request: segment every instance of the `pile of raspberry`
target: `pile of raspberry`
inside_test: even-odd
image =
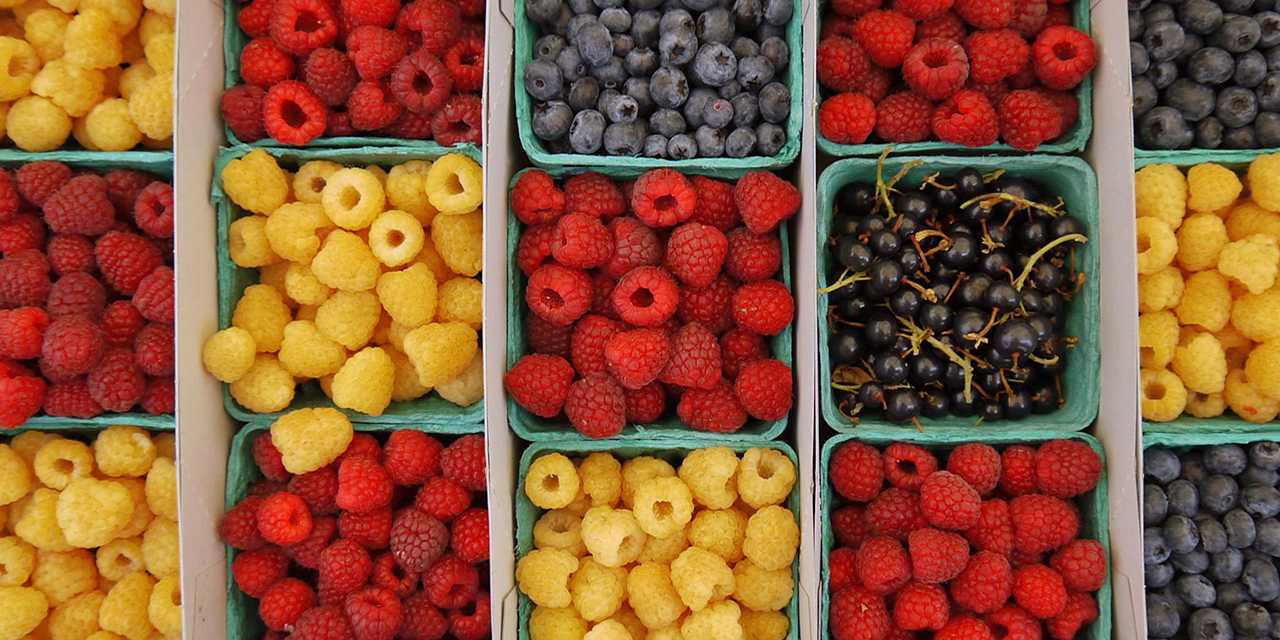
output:
[[[416,0],[402,6],[400,0],[253,0],[241,6],[237,22],[249,39],[239,56],[241,84],[227,90],[220,101],[223,118],[238,139],[247,142],[269,137],[285,145],[304,145],[320,136],[374,136],[435,141],[444,146],[481,142],[481,91],[484,74],[484,2],[477,0]]]
[[[253,457],[263,477],[251,486],[247,497],[228,511],[220,525],[221,538],[236,551],[231,570],[237,589],[258,602],[258,615],[268,631],[264,638],[445,638],[479,640],[490,637],[490,605],[487,587],[489,543],[485,488],[485,448],[483,435],[465,435],[448,444],[417,430],[394,431],[383,442],[368,433],[356,433],[343,453],[325,465],[295,476],[285,468],[295,462],[276,448],[270,431],[257,435],[252,442]]]
[[[1082,635],[1099,616],[1096,594],[1107,578],[1107,551],[1098,541],[1081,537],[1081,513],[1072,500],[1096,488],[1103,465],[1098,455],[1084,441],[1063,439],[1045,442],[1037,447],[1011,444],[999,452],[986,444],[967,443],[950,450],[944,467],[932,452],[914,444],[893,443],[882,451],[856,440],[841,444],[830,458],[829,483],[844,504],[829,514],[836,540],[828,559],[829,629],[834,640],[883,640],[925,630],[940,640],[1038,639],[1069,640]]]
[[[1098,61],[1094,43],[1087,34],[1071,26],[1069,0],[833,0],[823,23],[818,51],[817,74],[825,93],[818,115],[819,134],[836,144],[860,144],[864,142],[907,143],[931,140],[972,147],[987,146],[999,141],[1027,152],[1066,133],[1077,121],[1079,104],[1072,92],[1090,73]]]
[[[107,412],[128,412],[139,408],[149,414],[168,414],[174,411],[173,192],[171,185],[154,175],[130,169],[117,169],[101,174],[52,161],[43,161],[0,169],[0,427],[17,427],[38,413],[65,418],[92,418]]]
[[[784,331],[794,317],[794,298],[780,279],[782,248],[777,227],[796,213],[801,203],[798,189],[769,171],[751,171],[734,183],[659,168],[619,184],[598,173],[577,174],[558,183],[541,169],[524,172],[511,190],[511,208],[523,226],[515,259],[528,281],[524,291],[527,352],[505,375],[505,388],[519,406],[543,419],[566,419],[578,432],[595,439],[616,435],[628,424],[658,423],[672,406],[681,422],[698,431],[736,433],[748,420],[773,421],[786,418],[792,404],[792,370],[771,355],[767,339]]]

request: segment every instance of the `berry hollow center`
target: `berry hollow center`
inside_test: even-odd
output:
[[[640,288],[631,294],[630,300],[633,305],[640,308],[645,308],[651,306],[654,302],[655,298],[651,290],[644,288]]]
[[[314,13],[310,11],[300,11],[296,18],[293,26],[293,30],[305,33],[311,33],[320,29],[323,27],[323,21]]]
[[[926,52],[922,61],[924,65],[932,69],[944,68],[951,62],[951,55],[946,51],[941,49],[937,49]]]
[[[660,211],[666,211],[674,208],[677,204],[675,197],[669,194],[660,196],[654,200],[654,208]]]
[[[292,128],[300,128],[308,122],[308,118],[302,107],[292,100],[288,100],[282,103],[280,115],[285,124]]]
[[[564,305],[564,301],[560,294],[552,289],[548,288],[543,290],[541,297],[543,304],[552,309],[558,309]],[[547,482],[545,479],[543,483]]]
[[[544,490],[551,492],[559,491],[559,477],[555,475],[548,475],[543,478],[541,483]]]
[[[653,506],[653,511],[655,516],[660,519],[667,519],[671,517],[673,513],[673,507],[671,503],[667,501],[656,501]]]
[[[1167,390],[1163,383],[1158,382],[1154,382],[1145,386],[1144,390],[1144,394],[1148,399],[1155,400],[1162,400],[1166,396]]]
[[[414,92],[424,94],[430,93],[434,89],[434,84],[429,75],[423,73],[415,74],[415,75],[411,84]]]
[[[403,243],[405,236],[400,230],[392,230],[387,233],[386,240],[387,244],[393,247],[396,247]]]
[[[1052,49],[1053,53],[1057,59],[1064,61],[1072,60],[1077,57],[1077,52],[1076,48],[1073,44],[1065,42],[1054,44]]]

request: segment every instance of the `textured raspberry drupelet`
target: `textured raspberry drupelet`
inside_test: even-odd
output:
[[[818,122],[820,132],[827,139],[838,144],[862,144],[876,127],[877,112],[875,103],[869,98],[861,93],[847,91],[836,95],[822,101],[819,107]]]
[[[607,362],[605,356],[605,347],[614,334],[624,329],[623,325],[617,321],[602,315],[588,313],[574,325],[570,345],[570,357],[573,367],[577,374],[582,375],[607,372]]]
[[[345,511],[340,514],[337,520],[337,531],[339,536],[352,541],[370,550],[384,549],[388,546],[393,522],[391,510],[387,507],[362,513],[351,511]]]
[[[269,38],[257,38],[250,41],[240,52],[240,74],[245,83],[265,89],[293,77],[295,65],[292,55],[284,50]]]
[[[997,637],[1012,640],[1037,640],[1043,637],[1040,622],[1016,605],[1009,604],[988,615],[985,619]]]
[[[140,191],[131,205],[127,210],[131,211],[135,224],[150,237],[157,238],[170,238],[173,234],[174,214],[173,191],[172,186],[167,183],[159,181],[152,181]]]
[[[679,293],[679,302],[677,308],[677,318],[681,323],[698,322],[714,334],[721,334],[733,327],[732,301],[735,288],[733,282],[721,275],[707,287],[699,289],[685,289]]]
[[[393,25],[402,5],[396,0],[341,0],[338,4],[339,14],[344,21],[343,23],[348,29],[364,25],[370,25],[387,27]]]
[[[831,514],[832,528],[840,545],[857,547],[871,532],[864,508],[858,504],[850,504],[838,508]]]
[[[524,357],[506,373],[503,384],[515,402],[535,415],[546,418],[554,417],[560,413],[574,376],[574,370],[564,358],[552,355],[532,354]]]
[[[464,36],[452,45],[443,56],[443,61],[453,81],[455,91],[465,93],[476,93],[481,91],[484,77],[484,41],[482,37],[474,37]]]
[[[510,191],[511,208],[518,220],[527,225],[534,225],[552,222],[565,213],[567,204],[567,196],[555,183],[548,173],[539,169],[531,169],[522,172]]]
[[[929,20],[946,14],[954,4],[954,0],[894,0],[892,5],[894,9],[916,20]]]
[[[28,202],[37,207],[42,207],[48,198],[72,178],[72,172],[69,166],[61,162],[46,160],[42,160],[23,165],[15,173],[15,185],[20,195]]]
[[[1048,619],[1060,614],[1066,605],[1067,592],[1061,576],[1051,568],[1038,564],[1019,567],[1013,574],[1012,595],[1017,604],[1031,615],[1041,619]]]
[[[735,380],[743,366],[750,362],[769,356],[769,350],[762,337],[750,332],[740,329],[735,328],[725,331],[720,337],[719,342],[721,353],[721,366],[724,377]]]
[[[243,142],[254,142],[267,136],[263,115],[263,105],[267,92],[260,87],[249,85],[237,85],[225,90],[220,101],[220,109],[223,120],[232,131],[236,138]],[[256,0],[260,3],[266,0]]]
[[[560,264],[570,268],[589,269],[602,265],[610,259],[614,252],[613,234],[606,228],[599,218],[587,214],[570,213],[561,217],[556,221],[551,240],[552,257]]]
[[[419,49],[401,60],[393,69],[388,78],[387,85],[395,99],[410,111],[426,115],[432,114],[441,108],[453,91],[453,81],[447,69],[438,57],[423,49]]]
[[[956,0],[953,7],[954,11],[969,24],[978,29],[991,30],[1004,28],[1012,21],[1016,12],[1017,0]]]
[[[352,127],[359,131],[375,131],[391,125],[404,111],[402,105],[395,98],[383,82],[361,81],[353,89],[347,101],[347,111],[350,117]]]
[[[305,55],[318,48],[328,46],[336,40],[339,28],[333,5],[325,0],[274,0],[269,24],[270,36],[277,44],[290,53],[300,56]]]
[[[884,68],[895,68],[901,65],[912,45],[915,34],[915,23],[911,17],[894,10],[876,10],[863,14],[854,25],[854,36],[868,57],[877,65]]]
[[[912,576],[911,560],[901,543],[896,539],[884,536],[873,536],[862,543],[857,552],[857,573],[860,584],[866,589],[878,595],[885,595],[896,591],[910,581]]]
[[[867,502],[876,496],[880,491],[884,481],[884,465],[879,452],[871,446],[858,442],[848,442],[841,445],[832,456],[829,467],[832,486],[841,497],[858,502]]]
[[[1038,488],[1036,477],[1036,450],[1026,445],[1012,445],[1005,448],[1001,456],[1002,474],[1000,484],[1002,490],[1010,496],[1014,497],[1030,493],[1036,492]]]
[[[343,602],[343,607],[355,637],[360,639],[385,640],[393,638],[400,627],[403,615],[401,602],[391,591],[375,587],[366,587],[347,596]]]
[[[7,169],[0,169],[0,222],[8,221],[14,217],[18,212],[21,204],[20,200],[20,196],[15,183],[13,174]]]
[[[857,586],[852,586],[831,595],[829,614],[829,625],[831,633],[836,640],[885,640],[889,635],[892,624],[883,598]]]
[[[582,434],[592,438],[601,438],[613,436],[620,432],[626,423],[625,408],[625,398],[622,387],[606,374],[591,374],[573,383],[570,387],[564,406],[566,416],[573,427]]]
[[[50,316],[45,310],[35,307],[22,307],[11,310],[0,310],[0,358],[19,360],[26,360],[38,357],[41,353],[44,335],[50,323]]]
[[[1026,65],[1030,54],[1030,47],[1020,34],[1010,28],[990,31],[976,31],[964,40],[964,46],[970,62],[970,77],[973,82],[985,84],[995,83],[1017,73]]]
[[[46,231],[44,223],[35,215],[27,213],[20,213],[3,222],[0,222],[0,253],[9,254],[27,250],[38,250],[44,248]]]
[[[350,93],[359,79],[354,65],[344,53],[332,48],[321,48],[313,51],[307,56],[302,64],[300,76],[303,81],[322,102],[332,108],[345,104]]]
[[[896,594],[892,613],[895,626],[904,631],[934,631],[942,629],[949,619],[950,604],[943,588],[936,585],[917,583],[911,583]]]
[[[257,509],[255,518],[259,532],[266,541],[278,545],[287,545],[300,542],[309,536],[313,527],[313,520],[305,502],[299,497],[286,491],[280,491],[266,497]]]
[[[782,282],[775,280],[764,280],[743,284],[734,294],[732,304],[733,317],[737,326],[757,334],[770,336],[779,334],[790,324],[794,314],[794,300],[790,292]]]
[[[1042,30],[1046,22],[1048,11],[1048,0],[1019,0],[1016,4],[1014,16],[1009,25],[1010,28],[1014,29],[1025,38],[1032,39]]]
[[[821,84],[829,90],[837,92],[849,92],[858,91],[863,85],[872,68],[872,62],[858,42],[852,38],[842,37],[828,37],[819,44],[817,55],[817,76]]]
[[[111,231],[104,235],[96,242],[94,251],[97,264],[105,282],[118,292],[127,295],[134,294],[141,281],[154,270],[162,265],[162,257],[158,248],[144,237],[124,231]]]
[[[389,74],[394,67],[409,51],[409,42],[403,35],[391,30],[374,26],[358,26],[346,37],[346,51],[362,80],[378,80]]]
[[[174,372],[174,331],[172,326],[158,323],[152,323],[145,326],[139,333],[135,341],[134,349],[136,362],[144,374],[153,377],[165,377],[172,376]]]
[[[68,233],[95,236],[103,234],[115,225],[115,210],[108,197],[106,182],[100,177],[91,173],[72,178],[46,200],[43,209],[45,222],[53,233]]]
[[[1067,603],[1059,614],[1048,621],[1047,626],[1050,637],[1056,640],[1070,640],[1075,637],[1081,628],[1097,619],[1099,615],[1097,603],[1094,597],[1089,594],[1072,592],[1068,594]]]
[[[951,472],[939,471],[928,476],[920,487],[921,509],[923,515],[932,525],[943,528],[964,531],[977,522],[980,514],[981,502],[978,492],[960,476]]]
[[[149,378],[139,403],[143,411],[151,415],[173,414],[176,409],[176,390],[173,376]]]
[[[529,278],[525,294],[526,302],[532,311],[551,323],[562,326],[571,324],[587,312],[591,306],[593,289],[590,277],[583,271],[564,267],[556,264],[547,264],[538,268]]]
[[[485,442],[483,435],[468,435],[457,439],[444,449],[441,458],[441,470],[444,475],[472,491],[485,491],[487,484]]]
[[[630,203],[635,215],[649,227],[670,227],[688,221],[698,207],[698,195],[692,184],[683,174],[671,169],[655,169],[642,174],[635,182],[631,192]]]
[[[608,221],[608,229],[612,237],[613,254],[603,266],[604,273],[613,278],[619,278],[635,267],[644,266],[653,266],[661,264],[663,257],[663,249],[662,244],[654,230],[646,226],[634,217],[619,217]]]
[[[1013,528],[1008,503],[1002,499],[991,499],[983,502],[978,522],[964,533],[970,542],[976,549],[993,551],[1008,556],[1013,550]]]
[[[969,60],[963,48],[956,42],[940,39],[931,39],[918,42],[910,51],[902,63],[902,75],[908,86],[917,93],[930,100],[944,100],[963,87],[969,76]]]
[[[838,16],[857,17],[869,11],[879,8],[882,4],[882,0],[834,0],[831,4],[831,8]]]
[[[1106,560],[1105,551],[1100,543],[1095,540],[1079,539],[1072,541],[1054,553],[1050,562],[1051,566],[1060,573],[1067,588],[1072,591],[1093,592],[1101,588],[1106,576]]]
[[[489,550],[488,513],[484,507],[466,510],[453,521],[451,529],[450,547],[461,560],[472,564],[489,560]]]
[[[277,581],[286,576],[291,560],[277,547],[267,547],[258,550],[246,551],[237,554],[232,564],[232,574],[238,588],[252,598],[260,598]]]
[[[991,630],[983,621],[971,616],[955,616],[941,630],[934,635],[935,640],[994,640]]]
[[[720,180],[696,175],[689,178],[697,196],[698,207],[691,219],[692,221],[710,225],[727,233],[739,225],[740,219],[733,197],[733,184]]]
[[[490,637],[491,629],[491,612],[489,594],[483,590],[476,593],[473,606],[448,611],[450,631],[457,640],[483,640]]]
[[[643,327],[655,327],[663,324],[675,314],[681,293],[674,279],[666,270],[659,267],[644,266],[635,268],[621,278],[612,292],[611,297],[614,309],[622,320],[632,325]]]
[[[339,606],[330,604],[311,608],[304,612],[295,622],[292,635],[304,638],[320,640],[340,640],[353,638],[353,632],[345,614]],[[266,0],[255,0],[260,3]]]
[[[322,597],[329,594],[341,596],[352,592],[365,583],[372,571],[372,561],[366,549],[354,541],[340,538],[331,543],[320,555],[318,566],[318,582]]]
[[[1078,85],[1093,69],[1097,62],[1094,44],[1087,34],[1070,26],[1057,25],[1043,29],[1036,38],[1031,48],[1032,63],[1036,75],[1046,88],[1058,90],[1069,90]]]
[[[144,393],[146,381],[134,360],[133,355],[129,350],[116,348],[108,350],[88,374],[87,384],[93,399],[108,411],[123,412],[127,411],[140,401]]]
[[[693,288],[701,288],[710,285],[719,274],[728,251],[728,240],[722,232],[712,226],[694,222],[688,222],[677,227],[671,234],[667,242],[664,264],[668,270],[680,280],[683,285]]]
[[[67,382],[57,382],[49,384],[45,397],[43,410],[47,415],[60,417],[91,418],[102,414],[104,409],[94,400],[89,392],[86,379],[81,377]]]
[[[782,255],[781,244],[775,233],[756,234],[745,228],[737,228],[727,234],[728,247],[724,265],[724,271],[739,282],[748,282],[770,278],[780,269]]]
[[[942,141],[973,147],[985,146],[995,143],[999,136],[1000,130],[997,115],[987,96],[978,90],[962,89],[951,96],[934,110],[931,119],[932,132]]]
[[[531,274],[551,258],[551,248],[555,233],[556,225],[552,223],[542,223],[526,227],[520,237],[516,253],[516,262],[523,273],[527,276]]]
[[[436,142],[443,146],[452,146],[460,144],[469,144],[478,145],[482,144],[482,104],[479,96],[468,94],[451,96],[443,107],[433,115],[431,124],[432,134]]]
[[[455,3],[445,0],[416,0],[402,8],[396,22],[396,30],[412,39],[416,45],[437,56],[443,55],[459,36],[462,24],[460,11]]]
[[[1078,119],[1079,113],[1079,103],[1074,93],[1069,91],[1046,91],[1046,93],[1055,106],[1060,118],[1060,130],[1065,133],[1070,130],[1075,124]]]
[[[865,519],[873,533],[887,535],[904,539],[912,532],[927,526],[919,510],[918,496],[912,492],[895,487],[889,487],[873,498],[866,508]]]
[[[254,437],[251,448],[253,459],[259,470],[268,481],[285,482],[289,480],[290,474],[284,467],[279,450],[272,444],[270,432],[263,432]]]
[[[384,447],[384,465],[393,482],[400,485],[419,485],[438,472],[443,445],[433,437],[421,432],[409,430],[401,430],[391,433]]]
[[[9,428],[20,426],[41,409],[45,400],[46,384],[43,379],[33,376],[0,377],[0,427]]]
[[[923,583],[938,584],[949,581],[961,573],[969,557],[969,547],[967,541],[957,533],[926,527],[911,532],[907,538],[913,572],[916,580]]]
[[[606,219],[626,214],[627,202],[618,186],[605,175],[594,172],[587,172],[570,177],[564,181],[565,211],[569,213],[579,213]]]
[[[50,238],[46,248],[46,252],[50,267],[55,274],[63,275],[76,272],[88,272],[95,269],[94,248],[93,242],[84,236],[69,234],[59,234]]]
[[[443,522],[448,522],[467,509],[471,501],[471,494],[467,489],[451,479],[439,476],[427,481],[418,492],[414,504],[415,508]]]
[[[446,555],[423,574],[423,591],[427,593],[432,603],[441,608],[448,609],[462,608],[473,601],[479,589],[479,575],[476,568],[454,555]]]
[[[139,311],[143,317],[154,322],[172,324],[174,319],[174,273],[172,268],[162,266],[156,268],[144,277],[139,283],[132,299],[132,303]]]
[[[280,143],[292,145],[303,145],[323,134],[327,122],[328,112],[323,102],[301,81],[288,80],[274,85],[269,89],[263,99],[263,119],[266,133]]]
[[[336,466],[330,465],[292,477],[288,482],[288,490],[302,497],[312,512],[317,515],[329,515],[337,512],[336,497],[338,483]]]
[[[748,414],[757,419],[769,421],[782,419],[789,413],[792,403],[792,369],[776,359],[760,359],[745,365],[735,381],[735,391],[741,404]]]
[[[1003,140],[1012,147],[1026,151],[1032,151],[1041,144],[1059,136],[1061,132],[1061,116],[1054,102],[1044,93],[1039,90],[1013,90],[1002,99],[997,109]]]
[[[449,629],[449,623],[445,615],[432,604],[427,593],[418,591],[404,600],[402,605],[403,619],[399,632],[399,637],[405,640],[435,640],[445,637]]]
[[[664,383],[686,388],[709,389],[716,387],[722,381],[722,368],[719,346],[714,335],[699,323],[693,322],[681,326],[671,334],[671,358],[661,373],[660,380]]]
[[[925,140],[930,136],[931,130],[930,118],[933,111],[933,104],[923,97],[908,90],[888,96],[877,105],[875,131],[877,136],[887,142],[916,142]]]
[[[740,178],[734,189],[734,199],[745,226],[754,233],[768,233],[780,224],[795,215],[801,205],[801,198],[798,188],[771,172],[765,171],[751,171]]]
[[[657,421],[666,409],[666,394],[662,385],[658,382],[654,382],[635,390],[624,389],[626,408],[626,418],[628,422],[636,424],[649,424]]]
[[[244,551],[259,549],[265,546],[266,542],[258,531],[256,523],[256,514],[264,499],[258,496],[249,496],[227,511],[219,525],[219,537],[231,547]]]
[[[100,323],[107,344],[113,346],[126,346],[132,344],[137,334],[145,323],[144,319],[141,314],[128,300],[118,300],[107,305],[101,314]]]
[[[1046,552],[1062,546],[1076,537],[1079,530],[1079,517],[1073,507],[1061,499],[1046,495],[1030,494],[1014,498],[1010,504],[1010,513],[1013,529],[1013,542],[1015,550],[1033,554]]]
[[[1098,455],[1087,443],[1077,440],[1060,439],[1047,442],[1041,445],[1036,455],[1036,480],[1041,492],[1061,498],[1071,498],[1093,489],[1096,485],[1100,476],[1102,464]]]
[[[258,604],[258,614],[262,621],[269,629],[280,631],[291,629],[299,617],[315,604],[315,593],[304,581],[294,578],[284,578],[272,585],[262,596]]]
[[[558,326],[551,323],[534,314],[526,314],[524,327],[529,348],[532,352],[549,355],[555,355],[567,358],[569,354],[569,346],[572,333],[572,326]]]
[[[48,272],[50,268],[44,255],[33,249],[29,249],[6,255],[0,262],[0,307],[9,308],[28,306],[38,307],[43,306],[52,287]]]
[[[373,586],[390,591],[397,597],[402,599],[411,595],[416,589],[420,577],[417,573],[406,571],[396,563],[395,558],[389,553],[385,553],[374,559],[370,582]]]
[[[626,389],[637,389],[652,383],[667,364],[672,354],[671,342],[663,330],[656,328],[641,328],[616,332],[611,335],[605,345],[604,354],[607,371]]]
[[[951,584],[950,589],[953,600],[962,607],[970,611],[981,614],[990,613],[1004,605],[1011,594],[1012,584],[1012,570],[1007,556],[991,551],[980,551],[968,559],[967,565]]]
[[[948,455],[947,470],[961,477],[983,496],[990,494],[998,484],[1001,472],[1000,463],[1000,454],[991,446],[978,443],[967,443],[957,447]]]
[[[689,389],[684,392],[677,406],[677,413],[681,420],[694,429],[719,433],[734,433],[744,425],[748,417],[738,400],[732,386],[726,381],[722,381],[711,389]]]
[[[955,42],[962,42],[968,30],[965,24],[954,12],[949,11],[940,15],[922,22],[918,25],[916,35],[918,41],[934,38],[938,38]]]
[[[374,458],[367,456],[356,456],[344,458],[339,467],[338,476],[339,482],[336,503],[340,509],[362,513],[368,512],[383,508],[390,504],[394,486],[384,467]]]
[[[937,459],[927,450],[917,445],[905,443],[894,443],[885,448],[884,455],[884,476],[895,487],[914,491],[919,489],[927,477],[938,469]]]

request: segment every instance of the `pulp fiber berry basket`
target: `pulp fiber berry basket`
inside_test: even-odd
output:
[[[229,227],[240,212],[221,188],[220,174],[228,162],[248,154],[253,149],[241,147],[223,151],[216,160],[211,198],[217,212],[218,307],[219,329],[229,328],[236,304],[245,288],[259,281],[258,269],[240,267],[231,261],[228,242]],[[354,422],[394,425],[403,427],[419,425],[452,433],[467,433],[483,422],[483,399],[465,407],[459,407],[432,393],[416,400],[391,403],[380,417],[339,408]],[[361,147],[348,149],[314,149],[276,148],[264,149],[283,165],[295,167],[311,160],[328,160],[347,166],[363,167],[371,164],[390,166],[412,160],[434,160],[448,153],[460,153],[480,163],[480,153],[475,150],[443,151],[437,155],[406,147],[388,148]],[[315,381],[297,387],[294,400],[285,411],[269,414],[254,413],[243,407],[231,397],[228,384],[223,384],[223,402],[228,413],[238,421],[272,420],[290,411],[303,408],[334,407]]]
[[[1103,585],[1095,594],[1099,614],[1097,619],[1075,637],[1085,640],[1108,640],[1112,634],[1112,586],[1106,467],[1103,447],[1094,437],[1083,433],[1064,433],[1038,429],[1015,434],[974,434],[911,432],[893,435],[864,433],[835,435],[825,443],[821,452],[820,475],[822,498],[822,541],[820,579],[820,637],[828,637],[830,601],[829,583],[829,555],[836,545],[830,515],[837,498],[829,480],[830,459],[835,449],[847,441],[859,441],[881,449],[895,442],[908,442],[922,446],[932,452],[951,449],[966,442],[979,442],[996,446],[1018,444],[1036,446],[1053,439],[1066,438],[1085,441],[1104,462],[1096,488],[1074,500],[1079,509],[1081,523],[1080,536],[1097,540],[1103,547],[1107,570]]]
[[[622,444],[596,440],[561,442],[535,442],[526,449],[520,459],[514,505],[516,524],[516,555],[518,559],[533,549],[533,529],[543,510],[535,506],[524,492],[525,479],[533,460],[543,454],[558,452],[571,457],[588,455],[595,452],[607,452],[622,460],[642,456],[650,456],[663,459],[677,467],[687,454],[697,449],[711,447],[726,447],[740,454],[751,448],[768,448],[784,452],[799,472],[798,458],[790,446],[784,442],[770,441],[752,443],[722,438],[718,440],[699,440],[685,439],[675,440],[637,439]],[[786,611],[790,624],[786,640],[798,640],[799,588],[798,555],[792,566],[792,577],[795,587]],[[535,605],[523,592],[518,592],[518,639],[525,640],[529,638],[528,623]],[[801,513],[798,479],[785,505],[798,519]],[[797,519],[803,530],[804,523]]]
[[[252,451],[253,440],[258,434],[269,431],[270,422],[259,422],[245,426],[237,432],[232,441],[226,476],[224,513],[248,496],[250,485],[262,477],[255,463]],[[232,564],[237,551],[228,545],[224,545],[226,552],[227,592],[227,639],[248,640],[262,637],[265,628],[259,616],[257,600],[239,590],[232,572]],[[415,430],[439,436],[446,435],[483,434],[483,425],[476,423],[459,430],[446,430],[429,426],[394,425],[390,424],[354,424],[356,432],[378,435],[403,430]]]
[[[523,319],[528,311],[523,297],[527,278],[520,269],[515,258],[523,226],[509,206],[507,217],[507,368],[512,367],[523,356],[529,354]],[[771,440],[777,438],[786,427],[789,417],[769,422],[751,419],[734,435],[701,432],[688,427],[672,414],[655,423],[639,425],[628,423],[621,433],[605,440],[644,440],[669,437],[687,440],[737,438],[749,440]],[[514,432],[526,441],[577,441],[589,439],[571,427],[564,418],[544,419],[525,410],[508,393],[507,400],[509,421]],[[780,333],[768,340],[772,356],[790,367],[793,363],[792,328],[791,323]],[[778,228],[782,250],[780,279],[788,288],[792,288],[788,229],[785,223]],[[614,179],[634,178],[645,171],[639,168],[604,167],[598,171]],[[689,170],[686,175],[695,174],[724,179],[738,179],[745,170]],[[586,169],[548,168],[548,173],[557,180],[586,171]],[[529,168],[518,172],[511,178],[512,187]]]
[[[1069,214],[1085,224],[1089,241],[1077,247],[1077,265],[1087,278],[1084,286],[1067,306],[1066,333],[1079,339],[1077,345],[1067,353],[1068,361],[1062,383],[1066,403],[1053,413],[1028,417],[1021,420],[1004,420],[980,426],[983,434],[1026,433],[1033,429],[1052,431],[1076,431],[1085,429],[1097,415],[1100,390],[1099,241],[1098,194],[1095,175],[1087,163],[1077,157],[1033,156],[1019,157],[933,157],[929,158],[893,157],[885,160],[884,176],[892,176],[903,164],[922,159],[924,164],[910,171],[900,184],[915,185],[931,173],[972,167],[985,172],[1004,168],[1007,174],[1037,180],[1064,199]],[[832,164],[819,178],[818,235],[817,259],[820,290],[829,284],[828,270],[832,261],[828,243],[836,194],[843,186],[855,182],[874,182],[877,161],[873,159],[846,159]],[[829,350],[828,294],[820,292],[818,302],[821,410],[825,421],[837,431],[888,430],[896,435],[907,431],[902,426],[875,415],[861,418],[857,424],[838,410],[831,385],[833,370]],[[955,431],[964,434],[975,428],[975,418],[951,416],[943,418],[919,418],[925,429],[933,433]]]
[[[174,156],[171,151],[100,152],[69,150],[34,153],[8,149],[0,149],[0,167],[13,168],[39,161],[59,161],[76,168],[104,171],[115,169],[132,169],[144,171],[172,181]],[[174,430],[175,420],[172,414],[153,415],[141,412],[105,413],[96,417],[87,419],[49,416],[38,414],[29,419],[21,428],[45,431],[69,431],[99,428],[121,425],[136,426],[151,430]],[[5,431],[11,434],[18,431]]]
[[[1067,132],[1055,139],[1040,145],[1033,153],[1068,154],[1084,151],[1092,132],[1093,126],[1092,108],[1093,90],[1092,74],[1073,90],[1079,105],[1077,121]],[[1001,142],[981,147],[971,147],[938,141],[893,144],[895,150],[906,153],[931,154],[995,153],[1021,154],[1025,152]],[[878,155],[887,144],[881,143],[868,143],[855,145],[839,144],[827,139],[818,130],[817,145],[819,150],[830,155],[840,157],[871,156]],[[1075,0],[1072,10],[1071,21],[1073,26],[1087,34],[1091,34],[1090,13],[1090,2],[1083,0]],[[822,2],[820,10],[826,8],[827,2]],[[829,93],[819,85],[820,93]],[[820,23],[824,14],[820,13]]]
[[[553,153],[532,131],[533,100],[523,88],[524,67],[533,59],[533,47],[538,37],[538,27],[527,17],[524,0],[515,0],[514,76],[513,80],[518,134],[521,146],[534,165],[544,168],[578,166],[613,168],[641,167],[646,168],[667,167],[679,169],[708,170],[779,168],[790,165],[799,153],[801,142],[803,89],[804,77],[803,61],[802,22],[805,14],[803,0],[794,0],[794,12],[786,31],[789,58],[784,80],[790,91],[790,111],[785,125],[786,141],[778,153],[772,156],[721,157],[672,160],[634,156],[613,156],[602,154]]]

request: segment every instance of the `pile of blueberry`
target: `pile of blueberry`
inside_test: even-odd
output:
[[[1235,638],[1275,638],[1280,632],[1280,580],[1275,563],[1280,554],[1280,492],[1275,488],[1280,479],[1280,443],[1260,442],[1245,446],[1223,445],[1195,448],[1179,453],[1157,446],[1144,452],[1144,554],[1148,635],[1152,638],[1187,638],[1191,640],[1231,640]]]
[[[1135,125],[1138,147],[1150,149],[1222,148],[1239,149],[1280,146],[1280,17],[1277,0],[1129,0],[1129,25]]]
[[[1064,335],[1068,304],[1086,278],[1075,266],[1074,249],[1087,240],[1085,224],[1067,214],[1060,198],[1032,180],[998,172],[987,175],[969,167],[953,173],[929,176],[919,188],[895,187],[895,181],[851,184],[839,191],[831,229],[828,326],[833,389],[838,410],[852,419],[875,413],[896,422],[953,415],[992,421],[1053,412],[1064,402],[1061,379],[1074,338]]]
[[[793,0],[537,0],[525,0],[526,13],[541,33],[523,75],[523,88],[533,100],[531,130],[552,152],[666,158],[773,156],[786,142],[785,123],[790,113],[791,95],[785,81],[791,53],[784,36],[793,15]]]

